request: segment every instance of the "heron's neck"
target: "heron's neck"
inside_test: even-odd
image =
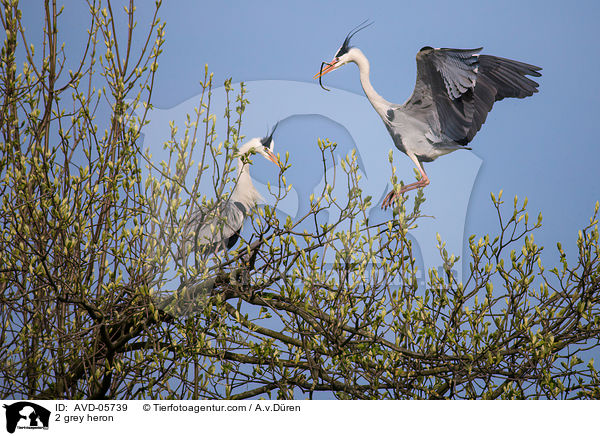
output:
[[[374,108],[382,117],[386,117],[386,112],[391,103],[387,101],[380,95],[376,92],[371,83],[369,78],[370,70],[370,65],[368,60],[359,48],[353,48],[353,54],[352,61],[356,63],[359,69],[360,77],[360,81],[365,94]]]
[[[249,164],[244,164],[241,158],[239,158],[237,163],[238,167],[236,185],[232,193],[231,198],[234,201],[238,201],[245,205],[248,209],[254,207],[258,201],[262,201],[262,197],[253,184],[249,170]]]

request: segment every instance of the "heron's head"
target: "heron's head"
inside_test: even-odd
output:
[[[270,133],[266,136],[262,138],[254,138],[249,141],[242,146],[239,151],[240,156],[244,155],[257,153],[279,166],[281,168],[279,160],[273,151],[274,146],[273,135],[276,129],[278,124],[276,124],[273,128]]]
[[[320,70],[314,77],[314,79],[319,78],[319,83],[324,90],[329,90],[322,85],[321,78],[326,74],[339,68],[349,62],[353,61],[353,48],[350,44],[351,38],[358,32],[374,23],[368,23],[364,21],[348,33],[346,37],[331,62],[322,62]]]

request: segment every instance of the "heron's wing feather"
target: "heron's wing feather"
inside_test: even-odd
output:
[[[240,236],[240,232],[241,228],[228,238],[227,243],[227,249],[231,249],[236,243],[238,240]]]
[[[435,49],[427,47],[417,53],[417,79],[413,93],[403,108],[406,112],[428,123],[435,134],[441,134],[460,144],[465,145],[471,141],[484,122],[495,101],[508,97],[522,98],[537,92],[537,83],[530,79],[526,75],[540,76],[539,67],[519,62],[487,55],[478,55],[482,48],[472,49]]]
[[[486,120],[487,114],[492,108],[494,102],[507,98],[524,98],[532,95],[537,92],[539,84],[527,76],[539,77],[541,68],[536,66],[516,61],[488,55],[479,55],[479,72],[474,91],[475,114],[466,140],[471,141]]]

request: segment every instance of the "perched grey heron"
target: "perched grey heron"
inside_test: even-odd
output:
[[[538,83],[525,76],[539,77],[541,68],[533,65],[480,53],[481,49],[457,49],[424,47],[416,54],[417,75],[415,88],[410,98],[402,105],[390,103],[376,92],[369,80],[369,61],[360,49],[350,46],[350,40],[359,31],[370,25],[364,22],[348,34],[331,62],[322,62],[320,72],[313,77],[321,82],[322,76],[350,62],[358,66],[362,88],[370,102],[383,121],[397,148],[406,154],[415,164],[421,176],[418,181],[405,186],[397,192],[392,191],[384,198],[382,207],[386,208],[405,192],[427,186],[430,182],[423,168],[423,162],[430,162],[441,156],[460,149],[471,149],[466,146],[480,129],[495,101],[510,97],[525,98],[537,92]]]
[[[185,243],[193,242],[194,251],[218,251],[232,248],[238,240],[246,214],[263,198],[254,186],[250,174],[250,165],[247,159],[249,155],[256,153],[261,155],[281,168],[281,164],[273,151],[274,146],[273,135],[277,127],[277,123],[269,134],[262,138],[254,138],[242,145],[237,154],[237,177],[233,191],[227,201],[218,209],[217,213],[210,213],[206,210],[201,208],[191,215],[183,230]]]

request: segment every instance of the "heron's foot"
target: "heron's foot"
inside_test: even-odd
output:
[[[400,194],[398,194],[394,191],[392,190],[387,194],[382,203],[382,207],[384,210],[391,206],[396,201]]]
[[[384,199],[382,203],[382,207],[384,210],[391,206],[401,196],[405,193],[412,190],[426,187],[430,183],[429,179],[425,176],[426,177],[414,183],[405,186],[396,193],[394,190],[388,193]]]

